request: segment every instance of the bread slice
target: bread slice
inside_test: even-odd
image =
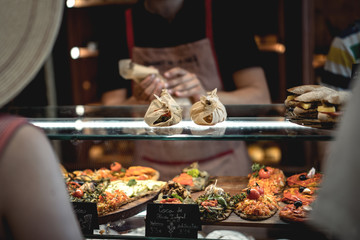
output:
[[[338,105],[339,105],[343,104],[347,102],[351,95],[349,91],[337,91],[325,97],[324,100],[325,101],[331,104]]]
[[[296,101],[305,102],[311,102],[320,101],[324,99],[326,97],[337,92],[337,91],[334,90],[329,88],[322,88],[317,90],[305,93],[295,98]]]
[[[300,95],[311,91],[318,90],[322,88],[326,88],[326,87],[319,85],[300,85],[302,86],[298,86],[287,89],[288,92],[293,94]]]

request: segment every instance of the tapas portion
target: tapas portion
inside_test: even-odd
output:
[[[180,184],[186,188],[191,192],[194,192],[204,190],[207,185],[208,185],[210,176],[208,172],[200,170],[197,162],[194,162],[189,166],[183,169],[181,173],[173,178],[172,181],[176,182]]]
[[[196,202],[199,206],[200,216],[200,220],[204,223],[211,223],[225,220],[229,217],[233,210],[235,202],[235,199],[232,197],[220,187],[216,187],[216,181],[215,184],[208,185],[204,193],[197,198]]]
[[[111,163],[110,168],[103,168],[92,170],[91,169],[79,170],[68,172],[63,166],[62,169],[63,175],[68,189],[69,197],[71,202],[87,202],[96,203],[97,206],[98,216],[106,216],[114,213],[127,204],[138,200],[144,197],[157,194],[167,182],[157,180],[159,177],[159,173],[154,169],[142,166],[133,166],[126,169],[121,166],[121,163]]]
[[[291,121],[295,123],[307,126],[322,128],[332,128],[339,120],[348,100],[350,99],[351,95],[350,91],[339,91],[320,85],[302,85],[287,89],[288,95],[284,103],[286,107],[286,117]]]
[[[281,201],[286,204],[285,206],[280,209],[279,218],[287,222],[302,222],[307,221],[310,213],[312,209],[312,203],[316,200],[316,196],[317,192],[320,187],[323,175],[322,173],[316,172],[315,168],[311,168],[307,173],[305,172],[297,174],[290,175],[287,179],[287,188],[284,192]]]

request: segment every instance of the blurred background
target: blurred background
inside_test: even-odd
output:
[[[286,88],[302,84],[315,83],[319,81],[323,65],[332,40],[335,36],[360,17],[360,2],[355,0],[253,0],[248,3],[248,23],[252,25],[258,46],[261,51],[273,102],[282,103],[286,96]],[[98,54],[97,45],[106,31],[116,35],[117,29],[125,27],[122,13],[128,6],[137,2],[136,0],[63,0],[66,2],[63,20],[59,35],[52,53],[52,63],[47,63],[34,82],[25,89],[19,97],[12,102],[13,105],[20,106],[57,104],[63,105],[96,104],[99,100],[97,93],[97,58]],[[54,77],[54,85],[46,79]],[[32,94],[41,91],[47,92],[50,94]]]
[[[298,85],[319,83],[322,76],[323,67],[332,39],[344,29],[360,17],[360,1],[354,0],[252,0],[247,2],[249,10],[247,17],[255,33],[255,39],[260,50],[273,103],[283,103],[286,97],[286,89]],[[98,43],[104,35],[113,34],[119,34],[117,30],[126,27],[122,16],[126,8],[138,1],[135,0],[65,0],[64,14],[60,31],[51,55],[35,79],[9,106],[55,106],[78,105],[99,105],[99,95],[97,91],[97,82],[102,80],[97,78],[98,62]],[[64,162],[72,163],[77,162],[70,168],[80,168],[84,167],[105,165],[115,160],[121,161],[126,165],[131,164],[131,157],[133,146],[132,141],[111,141],[103,142],[99,141],[85,144],[70,143],[72,151],[62,151]],[[255,162],[296,166],[303,168],[309,168],[308,153],[304,152],[298,156],[299,160],[285,156],[294,149],[298,149],[299,145],[308,149],[305,145],[313,145],[313,143],[297,143],[291,144],[267,142],[249,144],[249,152]],[[88,163],[80,166],[79,162]],[[124,42],[118,44],[127,44]]]

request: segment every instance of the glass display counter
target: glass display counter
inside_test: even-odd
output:
[[[225,105],[228,115],[226,121],[220,123],[213,126],[201,126],[194,123],[189,117],[190,106],[183,107],[183,118],[181,122],[173,126],[167,127],[149,127],[144,121],[143,117],[148,107],[147,105],[112,107],[108,106],[71,106],[16,108],[7,109],[10,113],[20,115],[28,118],[30,122],[44,130],[49,139],[63,142],[90,141],[142,140],[167,140],[171,141],[182,140],[202,140],[206,141],[217,140],[262,141],[309,141],[313,142],[322,141],[331,141],[334,137],[334,129],[311,127],[290,121],[285,116],[286,107],[282,104],[270,104],[268,105]],[[199,238],[204,237],[213,230],[224,230],[228,229],[243,232],[248,232],[247,236],[251,239],[250,235],[265,237],[265,239],[275,239],[302,234],[306,232],[319,234],[306,226],[295,226],[281,223],[255,224],[231,225],[226,220],[224,224],[216,224],[212,226],[204,226],[204,230]],[[106,224],[100,226],[104,234],[89,235],[84,237],[94,239],[144,239],[144,215],[137,214],[129,218]],[[317,236],[320,240],[323,235],[312,235]],[[305,237],[310,237],[309,233]]]
[[[127,139],[136,140],[140,139],[157,140],[273,140],[304,140],[327,141],[333,138],[331,129],[316,128],[291,122],[285,118],[285,108],[283,104],[271,104],[267,105],[226,105],[228,115],[227,120],[213,126],[200,126],[191,121],[189,114],[190,110],[188,106],[183,108],[183,120],[179,123],[173,126],[167,127],[150,127],[145,123],[143,118],[148,106],[128,106],[116,107],[94,106],[76,106],[33,108],[17,108],[11,109],[11,113],[18,114],[29,118],[33,124],[43,129],[49,138],[53,140],[70,140],[74,139],[83,140],[105,139],[109,140],[114,139]]]

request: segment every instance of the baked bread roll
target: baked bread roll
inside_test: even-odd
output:
[[[145,122],[150,126],[157,127],[174,125],[178,123],[182,120],[182,109],[177,103],[171,96],[166,89],[163,89],[159,98],[156,94],[155,96],[156,98],[151,102],[149,107],[146,112],[144,118]]]
[[[214,125],[225,120],[227,116],[227,113],[225,107],[220,101],[216,93],[217,93],[217,89],[215,88],[212,92],[208,92],[206,96],[202,96],[200,100],[200,101],[197,102],[193,104],[190,110],[190,116],[191,118],[196,124],[201,125]]]

